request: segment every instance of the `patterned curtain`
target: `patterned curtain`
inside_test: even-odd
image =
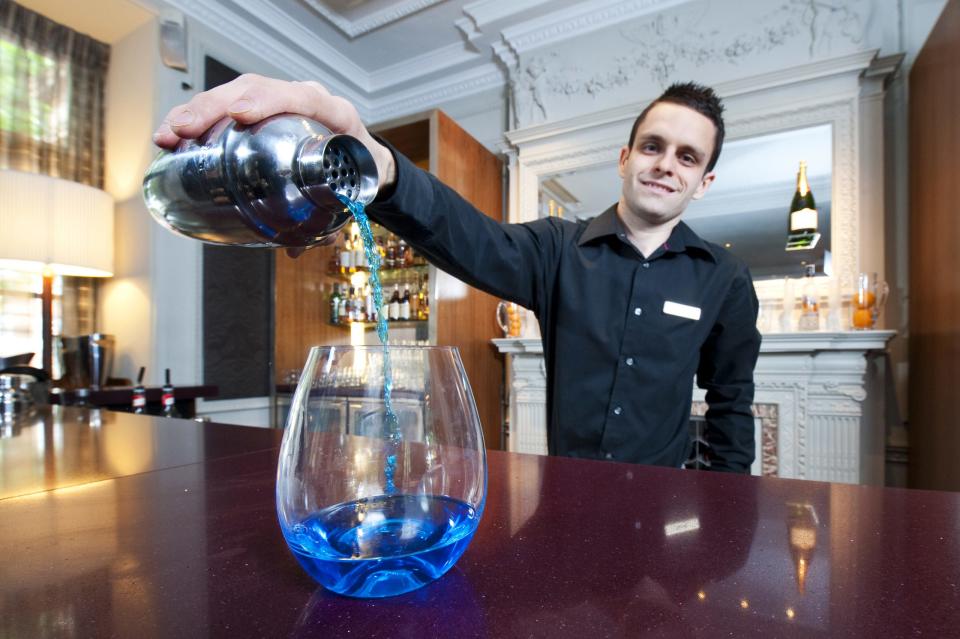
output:
[[[0,168],[45,174],[102,188],[104,179],[104,98],[110,50],[109,46],[48,19],[9,0],[0,0]]]
[[[104,183],[104,112],[105,90],[110,51],[109,46],[52,21],[9,0],[0,0],[0,170],[14,170],[48,175],[102,188]],[[29,351],[37,354],[30,364],[40,367],[42,347],[41,306],[42,277],[38,274],[0,269],[0,357]],[[53,281],[52,335],[78,335],[94,332],[99,279],[56,276]],[[60,373],[54,360],[52,372],[56,378]]]

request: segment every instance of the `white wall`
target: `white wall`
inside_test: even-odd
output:
[[[240,53],[235,46],[198,25],[188,24],[189,70],[185,73],[167,68],[161,63],[158,46],[158,23],[154,20],[113,44],[106,103],[106,189],[116,200],[115,248],[115,276],[104,284],[100,298],[101,331],[116,335],[115,376],[134,378],[140,366],[147,366],[146,384],[161,384],[164,368],[170,368],[175,385],[202,384],[202,310],[201,305],[202,243],[175,235],[153,222],[141,196],[142,177],[158,151],[150,139],[167,110],[186,101],[203,86],[203,55],[209,55],[242,72],[257,72],[282,78],[283,72],[250,55]],[[262,415],[245,420],[269,424],[268,412],[258,403]]]
[[[143,171],[155,153],[150,139],[154,108],[153,97],[157,80],[153,63],[157,44],[156,26],[151,21],[112,46],[107,88],[105,127],[106,159],[105,188],[115,198],[115,277],[105,281],[100,292],[100,330],[115,335],[117,350],[114,366],[114,376],[133,378],[140,365],[152,365],[153,291],[152,255],[149,247],[152,230],[148,222],[140,187]]]

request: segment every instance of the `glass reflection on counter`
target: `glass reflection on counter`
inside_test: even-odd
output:
[[[805,593],[806,581],[817,539],[817,527],[819,523],[815,509],[810,503],[787,503],[788,511],[787,523],[790,551],[795,569],[795,577],[798,591],[801,596]]]

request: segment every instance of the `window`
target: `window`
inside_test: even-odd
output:
[[[41,320],[43,279],[42,274],[0,269],[0,356],[9,356],[24,353],[35,353],[30,365],[38,368],[42,367],[42,325]],[[54,336],[88,334],[94,332],[96,282],[95,278],[86,278],[54,276],[52,284],[52,332]],[[63,375],[55,356],[52,373],[55,379]]]
[[[61,143],[68,128],[71,83],[65,80],[70,75],[70,63],[59,63],[53,58],[21,47],[7,39],[0,37],[0,130],[53,145]],[[25,74],[30,78],[28,91],[18,90],[18,86]]]

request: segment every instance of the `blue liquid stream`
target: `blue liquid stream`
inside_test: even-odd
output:
[[[382,287],[379,274],[381,261],[363,204],[339,197],[358,223],[369,268],[373,299],[378,311],[377,333],[383,349],[384,400],[387,438],[386,449],[384,495],[334,505],[314,513],[290,527],[281,519],[282,532],[295,557],[307,572],[325,588],[343,595],[370,598],[393,596],[414,590],[440,577],[456,563],[471,541],[479,522],[479,512],[467,503],[445,496],[397,494],[394,476],[401,437],[398,419],[392,405],[393,382],[386,319],[382,313]]]
[[[382,287],[379,275],[381,260],[363,203],[355,201],[338,194],[338,197],[352,214],[359,228],[370,273],[370,278],[373,300],[377,313],[377,333],[383,349],[384,397],[387,433],[387,453],[385,467],[385,492],[389,495],[396,492],[395,477],[397,454],[401,438],[398,418],[392,406],[392,394],[393,384],[386,318],[382,312]]]
[[[386,597],[412,591],[440,577],[456,563],[471,541],[479,522],[478,512],[466,503],[448,497],[419,495],[385,495],[332,506],[316,513],[291,528],[283,527],[283,533],[297,560],[312,577],[327,589],[345,595],[359,597]]]

